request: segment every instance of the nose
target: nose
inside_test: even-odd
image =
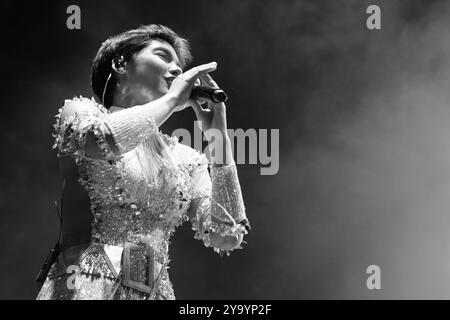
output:
[[[178,65],[174,64],[172,64],[169,70],[169,73],[174,76],[176,77],[180,75],[181,73],[182,75],[182,70]]]

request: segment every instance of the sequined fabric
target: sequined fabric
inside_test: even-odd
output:
[[[37,299],[175,299],[168,272],[170,259],[168,250],[171,237],[177,227],[189,219],[187,212],[192,211],[191,222],[195,238],[202,240],[206,247],[211,247],[209,236],[211,230],[221,234],[234,236],[247,233],[247,229],[238,222],[246,217],[235,164],[221,168],[210,167],[212,181],[208,174],[209,163],[204,155],[191,148],[179,143],[177,137],[170,137],[162,133],[155,127],[141,133],[136,147],[119,155],[115,154],[105,138],[109,129],[105,119],[107,115],[124,109],[112,107],[108,110],[91,99],[80,97],[65,102],[81,101],[89,106],[88,111],[76,115],[60,123],[61,107],[56,117],[54,137],[58,155],[71,155],[75,159],[80,175],[79,182],[88,192],[91,202],[91,211],[94,217],[91,229],[91,244],[77,262],[77,272],[69,273],[61,255],[52,267]],[[163,166],[155,180],[150,180],[146,174],[144,158],[148,155],[155,138],[163,142],[172,166]],[[105,160],[94,159],[86,156],[84,148],[88,131],[93,134]],[[133,143],[129,137],[122,137],[122,150]],[[225,251],[212,247],[216,253],[229,254],[231,250]],[[155,125],[152,119],[145,119],[149,126]]]

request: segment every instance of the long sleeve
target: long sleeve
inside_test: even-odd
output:
[[[211,176],[208,171],[208,166],[206,158],[203,160],[193,162],[200,163],[194,171],[192,176],[194,187],[194,195],[191,204],[190,213],[192,228],[195,232],[194,238],[204,241],[203,242],[206,247],[212,247],[210,239],[210,232],[212,231],[223,236],[235,236],[247,234],[250,229],[250,225],[246,215],[240,184],[238,178],[236,166],[234,162],[228,165],[220,167],[211,166]],[[229,255],[231,250],[226,251],[214,247],[214,251],[222,255],[224,251]]]
[[[70,100],[66,100],[64,106],[59,109],[59,113],[56,116],[57,120],[54,126],[56,132],[52,135],[56,138],[52,149],[58,148],[58,155],[73,155],[77,160],[86,157],[86,144],[89,134],[93,136],[103,157],[110,162],[120,160],[122,154],[131,150],[158,130],[156,125],[145,106],[139,106],[116,112],[110,113],[102,106],[96,103],[95,100],[81,97]],[[66,106],[71,103],[78,103],[82,104],[80,111],[67,118],[61,124],[61,113]]]

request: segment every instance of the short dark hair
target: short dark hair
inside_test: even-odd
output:
[[[106,108],[111,107],[113,100],[113,90],[116,86],[117,80],[112,70],[111,64],[113,59],[123,56],[124,60],[128,61],[137,53],[143,49],[154,39],[158,39],[166,41],[174,48],[183,69],[191,62],[192,57],[188,40],[181,37],[168,27],[161,25],[152,24],[150,25],[143,25],[135,29],[132,29],[111,37],[104,41],[98,51],[93,61],[91,73],[91,86],[95,94]],[[106,89],[105,86],[110,73],[111,76]],[[104,101],[103,100],[103,91],[105,90]]]

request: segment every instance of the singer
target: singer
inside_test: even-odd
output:
[[[216,62],[201,65],[185,70],[191,59],[189,43],[165,25],[147,25],[111,37],[102,44],[93,61],[91,80],[92,88],[99,101],[82,97],[67,100],[56,116],[54,137],[60,168],[61,180],[66,182],[63,192],[61,251],[51,268],[36,299],[125,299],[156,300],[175,299],[168,271],[170,259],[168,250],[170,238],[177,226],[189,220],[196,238],[222,256],[242,247],[243,237],[250,230],[229,138],[227,134],[226,107],[223,102],[214,102],[202,96],[208,107],[203,109],[197,96],[190,94],[196,83],[210,88],[219,88],[210,75],[218,67]],[[211,139],[208,129],[215,129],[223,134],[224,152],[223,158],[212,155],[209,162],[204,154],[177,142],[177,138],[162,133],[159,128],[171,115],[188,107],[193,108],[207,139]]]

